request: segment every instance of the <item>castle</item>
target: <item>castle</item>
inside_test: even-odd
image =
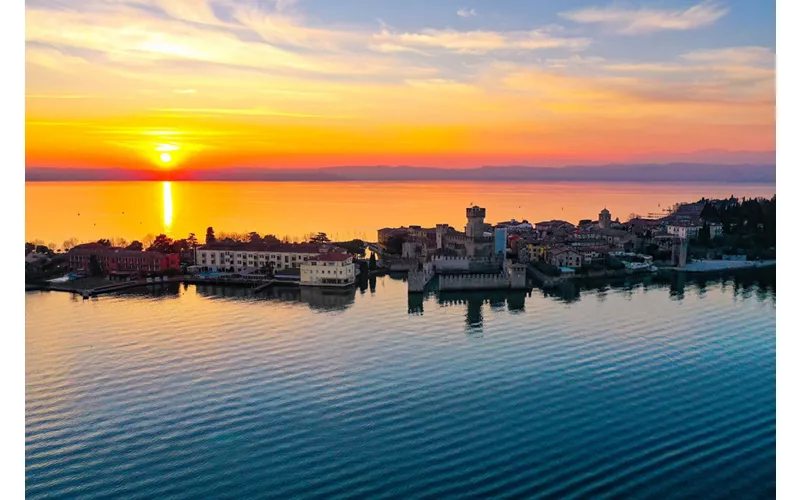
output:
[[[423,264],[415,271],[409,271],[409,292],[421,292],[435,275],[439,275],[439,285],[441,290],[461,290],[526,288],[526,269],[524,265],[511,263],[505,259],[505,229],[498,235],[490,226],[485,223],[486,209],[478,206],[471,206],[466,209],[467,222],[464,232],[458,231],[446,224],[437,224],[435,230],[435,239],[436,249],[431,259]],[[495,245],[495,237],[503,238],[502,245]]]
[[[493,230],[485,223],[486,209],[478,206],[471,206],[466,209],[467,222],[464,232],[457,231],[447,224],[436,224],[436,248],[438,254],[477,259],[493,258],[495,248]]]

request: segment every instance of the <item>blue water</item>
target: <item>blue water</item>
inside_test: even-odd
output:
[[[349,292],[288,288],[255,295],[248,289],[177,285],[84,300],[66,294],[39,292],[26,294],[26,473],[28,498],[282,498],[769,498],[775,495],[775,280],[773,270],[759,275],[707,281],[642,284],[531,294],[456,294],[408,298],[404,282],[385,276]]]

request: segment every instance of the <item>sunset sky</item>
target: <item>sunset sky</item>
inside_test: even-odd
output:
[[[522,164],[540,166],[618,162],[711,159],[724,154],[708,150],[767,151],[775,150],[775,7],[772,1],[662,1],[649,2],[462,0],[26,0],[26,162],[28,167],[115,167],[149,169],[188,169],[238,167],[319,167],[341,165],[412,165],[446,167]]]

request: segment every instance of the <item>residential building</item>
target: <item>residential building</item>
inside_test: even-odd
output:
[[[524,264],[528,264],[533,260],[531,250],[528,245],[520,244],[518,248],[517,254],[518,262]]]
[[[530,242],[527,245],[531,260],[546,260],[547,251],[553,246],[547,242],[542,240]]]
[[[498,228],[505,228],[509,234],[514,234],[527,233],[533,231],[534,228],[533,225],[526,220],[521,221],[516,221],[514,218],[509,221],[500,222],[495,226]]]
[[[270,268],[274,271],[298,267],[303,263],[326,252],[339,253],[344,253],[344,250],[322,243],[278,244],[261,243],[214,243],[197,247],[195,264],[205,270],[216,271],[238,272],[256,269]]]
[[[323,253],[304,262],[300,266],[300,285],[315,286],[322,286],[339,287],[351,285],[355,282],[355,265],[351,255],[344,253],[337,253],[330,252]]]
[[[160,273],[171,269],[176,270],[180,269],[180,262],[178,253],[166,254],[154,251],[148,251],[128,250],[123,248],[106,246],[98,243],[88,243],[73,247],[67,254],[67,260],[70,271],[91,272],[90,265],[92,255],[96,258],[101,270],[106,273],[113,274],[139,274]]]
[[[584,259],[584,255],[569,247],[565,246],[559,246],[551,249],[547,252],[547,261],[552,265],[559,267],[579,268],[583,265]]]
[[[545,221],[539,222],[535,224],[535,229],[539,231],[547,232],[551,232],[551,233],[559,231],[562,232],[570,232],[574,230],[575,226],[571,223],[561,220],[553,220],[549,221]]]
[[[697,238],[699,231],[703,228],[702,224],[687,222],[678,222],[669,223],[666,227],[667,233],[680,238],[689,240]]]

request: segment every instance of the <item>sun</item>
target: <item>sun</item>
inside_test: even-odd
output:
[[[160,158],[163,163],[168,163],[170,162],[172,158],[170,154],[165,152],[160,155]]]

